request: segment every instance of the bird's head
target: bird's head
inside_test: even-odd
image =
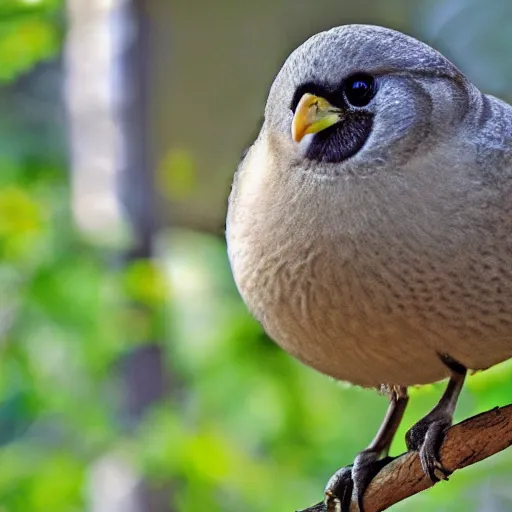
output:
[[[376,162],[399,164],[447,139],[455,132],[469,109],[472,87],[456,67],[431,47],[399,32],[375,26],[359,25],[346,25],[315,35],[294,51],[286,61],[272,85],[266,107],[264,129],[276,142],[282,157],[299,165],[313,168],[318,172],[332,173],[341,171],[346,163],[369,166]]]

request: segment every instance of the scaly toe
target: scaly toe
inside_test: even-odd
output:
[[[324,502],[327,512],[350,512],[350,506],[353,488],[354,487],[352,477],[352,465],[339,469],[329,481],[324,492]]]
[[[364,512],[363,501],[365,493],[369,485],[378,472],[386,465],[394,459],[391,457],[386,457],[379,459],[377,453],[370,451],[363,451],[355,459],[352,471],[352,477],[354,484],[354,488],[360,512]]]
[[[429,477],[431,481],[435,483],[441,480],[447,480],[451,472],[443,467],[439,459],[439,448],[444,437],[445,433],[451,422],[447,420],[440,419],[430,422],[423,420],[413,427],[407,434],[407,440],[408,448],[419,452],[420,459],[423,471]]]
[[[327,512],[349,512],[351,504],[353,490],[355,493],[360,512],[364,512],[363,501],[364,495],[368,486],[377,473],[394,458],[388,457],[378,460],[378,454],[372,451],[362,451],[356,458],[353,465],[342,468],[336,472],[327,484],[324,495],[324,502]]]

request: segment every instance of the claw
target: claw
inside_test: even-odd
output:
[[[325,490],[324,497],[324,502],[327,512],[350,512],[353,491],[355,491],[356,498],[360,512],[364,512],[363,500],[367,487],[378,472],[394,458],[392,457],[386,457],[378,459],[379,454],[368,450],[365,450],[358,455],[355,460],[353,465],[342,468],[330,479]]]
[[[434,470],[433,471],[435,476],[438,480],[439,481],[443,480],[444,481],[448,481],[449,477],[452,473],[452,471],[448,470],[441,465],[441,464],[436,461]]]
[[[390,403],[386,415],[378,432],[367,449],[360,452],[351,466],[347,466],[337,471],[327,484],[324,494],[324,504],[328,512],[350,512],[353,490],[359,507],[360,512],[364,512],[363,500],[366,489],[374,477],[392,458],[387,456],[393,437],[402,418],[408,399],[406,388],[395,388],[390,395]]]
[[[432,482],[436,483],[442,480],[447,482],[452,472],[444,467],[440,461],[436,458],[427,459],[424,454],[420,453],[420,458],[423,470],[429,477],[432,481]]]
[[[352,465],[339,469],[329,481],[324,492],[324,501],[327,512],[350,512],[350,507],[354,483],[352,477]]]
[[[341,501],[335,496],[327,492],[324,501],[325,507],[327,512],[346,512],[342,510]]]
[[[439,459],[439,449],[445,434],[446,429],[451,425],[451,416],[440,418],[434,420],[429,415],[412,427],[407,434],[406,441],[409,450],[418,451],[423,471],[430,479],[433,483],[446,479],[449,473],[442,465]]]
[[[441,480],[447,480],[451,473],[448,469],[444,468],[439,458],[439,450],[447,429],[451,426],[456,403],[465,379],[466,369],[459,364],[444,356],[442,359],[453,372],[445,392],[439,402],[430,413],[412,427],[406,434],[406,442],[408,449],[419,452],[421,464],[424,473],[435,483]]]

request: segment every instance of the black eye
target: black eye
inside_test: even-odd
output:
[[[365,74],[357,74],[348,78],[344,84],[343,91],[346,99],[349,104],[356,107],[363,107],[367,105],[374,96],[376,91],[375,80],[372,76]]]

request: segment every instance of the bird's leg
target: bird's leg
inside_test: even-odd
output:
[[[331,478],[326,487],[324,500],[327,512],[349,512],[353,490],[355,491],[360,511],[363,512],[363,497],[367,487],[375,475],[388,463],[393,459],[388,456],[389,449],[394,436],[403,416],[408,400],[407,389],[402,387],[396,387],[391,390],[390,403],[385,417],[377,434],[368,447],[357,455],[353,464],[340,469]]]
[[[442,362],[451,370],[451,376],[446,390],[438,403],[431,412],[412,427],[406,434],[406,442],[408,449],[419,452],[422,468],[425,474],[434,482],[447,479],[450,474],[442,465],[439,460],[439,449],[447,429],[452,425],[453,415],[459,395],[464,383],[467,370],[464,366],[445,355],[441,355]]]

